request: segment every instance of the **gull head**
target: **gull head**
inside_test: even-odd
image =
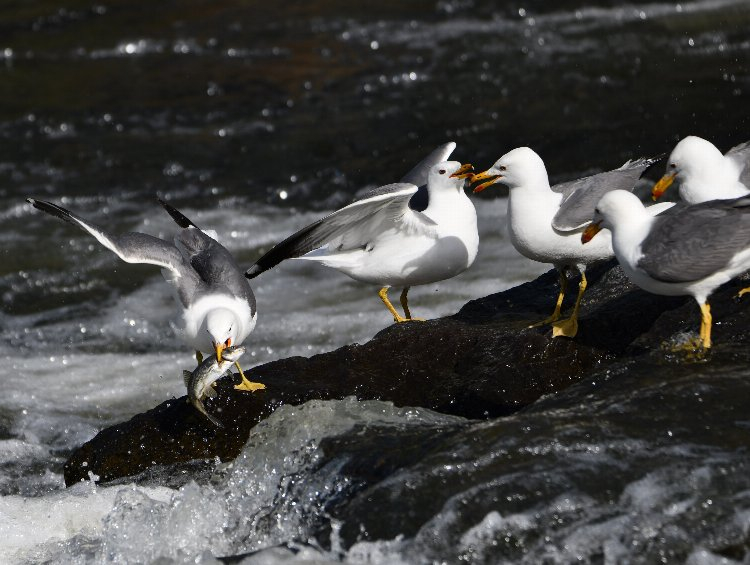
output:
[[[582,243],[588,243],[602,229],[607,229],[614,231],[618,225],[625,225],[640,213],[644,212],[644,206],[638,197],[629,191],[621,190],[613,190],[602,196],[597,205],[591,222],[584,231],[581,238]]]
[[[496,183],[504,184],[511,189],[539,181],[548,182],[546,168],[543,161],[539,155],[528,147],[520,147],[510,151],[498,159],[493,166],[483,172],[473,175],[471,182],[490,179],[474,188],[475,194]]]
[[[721,170],[723,155],[711,142],[696,136],[688,136],[683,139],[675,146],[668,159],[665,173],[652,189],[652,199],[657,201],[675,180],[681,183],[690,177],[699,176],[707,171]]]
[[[222,351],[236,343],[237,332],[239,328],[239,321],[234,312],[226,308],[216,308],[209,311],[206,317],[206,330],[209,334],[211,340],[216,353],[217,361],[221,362],[222,358]]]
[[[428,187],[431,189],[453,189],[459,191],[463,190],[466,179],[472,176],[473,165],[467,164],[462,164],[456,161],[445,161],[432,166],[428,174]]]

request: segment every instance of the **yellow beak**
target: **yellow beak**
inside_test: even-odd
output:
[[[487,179],[492,179],[487,182],[481,184],[477,186],[473,189],[473,192],[476,193],[480,192],[486,188],[499,181],[502,177],[501,175],[497,175],[489,173],[489,171],[486,171],[473,175],[470,180],[473,183],[477,181]]]
[[[676,173],[668,173],[663,176],[654,186],[652,189],[652,199],[655,201],[662,196],[665,191],[670,187],[676,177]]]
[[[582,234],[581,238],[581,242],[584,244],[589,242],[595,235],[601,231],[600,221],[595,223],[592,223],[588,225]]]
[[[220,343],[221,344],[214,344],[215,351],[217,360],[217,362],[221,363],[222,361],[222,354],[223,350],[227,347],[225,345]]]
[[[462,165],[459,169],[450,176],[450,178],[464,179],[473,176],[472,170],[473,172],[473,165],[467,163]]]

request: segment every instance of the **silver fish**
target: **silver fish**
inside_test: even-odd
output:
[[[216,392],[211,385],[228,371],[233,364],[244,354],[245,348],[240,345],[228,347],[222,351],[222,361],[218,362],[215,355],[210,355],[192,372],[185,370],[183,374],[184,381],[188,391],[188,400],[217,427],[223,427],[222,423],[207,412],[202,401],[204,397],[216,397]]]

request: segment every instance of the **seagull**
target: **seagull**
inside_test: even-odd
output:
[[[198,363],[202,361],[202,351],[214,351],[218,362],[222,361],[222,351],[228,347],[241,344],[254,329],[257,317],[256,301],[252,289],[229,251],[173,207],[159,200],[170,215],[182,229],[172,243],[144,233],[130,232],[118,236],[107,232],[62,207],[47,201],[28,198],[28,202],[36,208],[66,221],[86,231],[125,262],[151,264],[161,267],[163,276],[175,291],[175,298],[183,309],[180,336],[189,346],[195,349]],[[263,384],[250,382],[236,363],[243,381],[235,389],[252,391],[266,388]]]
[[[701,325],[697,346],[706,349],[711,348],[711,326],[712,320],[708,298],[715,289],[750,268],[750,197],[727,200],[714,200],[678,209],[668,215],[653,217],[634,194],[618,189],[604,195],[598,203],[592,222],[583,233],[582,241],[589,242],[601,228],[609,228],[616,257],[629,279],[644,290],[661,295],[692,295],[701,309]]]
[[[652,199],[657,200],[676,179],[679,184],[679,194],[682,200],[690,205],[712,200],[737,198],[750,194],[750,141],[733,147],[724,156],[710,141],[694,136],[688,136],[681,140],[672,151],[667,162],[667,172],[652,188]]]
[[[529,327],[553,324],[553,337],[577,335],[579,306],[587,284],[585,273],[587,265],[613,256],[610,237],[606,234],[589,246],[583,246],[579,236],[591,220],[596,203],[604,193],[617,189],[632,190],[642,174],[657,159],[640,159],[627,162],[618,169],[567,182],[550,187],[548,176],[543,160],[536,152],[527,147],[519,147],[505,154],[489,169],[473,176],[470,182],[491,179],[475,187],[474,192],[479,192],[496,182],[509,186],[508,225],[512,244],[525,257],[544,263],[552,263],[559,273],[560,289],[553,313],[547,318]],[[571,317],[561,321],[561,307],[567,287],[567,270],[577,270],[580,274],[579,289]]]
[[[250,279],[288,259],[312,261],[337,270],[358,281],[380,285],[379,296],[397,323],[420,320],[412,317],[406,297],[411,286],[433,283],[456,276],[472,264],[477,254],[479,241],[475,208],[464,192],[465,179],[471,175],[472,165],[446,160],[455,147],[455,143],[448,143],[436,149],[399,182],[372,189],[347,206],[300,230],[275,246],[258,260],[245,274]],[[390,287],[403,287],[400,299],[404,312],[404,317],[395,309],[387,294]]]

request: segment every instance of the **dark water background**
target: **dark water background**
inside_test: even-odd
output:
[[[111,490],[61,492],[60,464],[66,454],[101,428],[181,392],[179,382],[147,388],[145,381],[97,380],[90,369],[105,367],[123,377],[182,347],[165,336],[169,297],[152,269],[125,269],[86,236],[29,209],[25,196],[57,200],[115,230],[142,229],[167,236],[171,227],[153,200],[156,192],[223,233],[242,264],[249,264],[270,244],[366,187],[395,181],[436,144],[457,141],[456,158],[484,169],[512,147],[530,145],[544,158],[553,182],[619,165],[629,157],[667,153],[679,138],[695,133],[725,149],[750,138],[750,4],[745,0],[622,3],[590,0],[495,2],[464,0],[361,3],[334,0],[286,3],[210,1],[4,2],[0,10],[0,341],[6,394],[0,404],[0,514],[20,517],[0,528],[14,549],[8,561],[151,561],[163,554],[178,563],[207,549],[214,555],[229,555],[289,542],[321,542],[314,558],[360,562],[669,562],[712,563],[747,560],[750,528],[745,367],[713,375],[710,364],[667,370],[656,360],[652,374],[628,375],[627,364],[510,419],[479,423],[349,401],[291,409],[262,428],[239,466],[211,486],[115,493]],[[369,319],[335,312],[342,302],[360,305],[361,288],[312,269],[258,281],[260,358],[320,351],[358,339]],[[422,299],[435,312],[535,275],[504,241],[495,192],[476,202],[486,213],[480,258],[463,285]],[[703,419],[700,435],[694,432],[695,413]],[[80,514],[81,527],[62,528]],[[266,557],[291,562],[283,552]]]

